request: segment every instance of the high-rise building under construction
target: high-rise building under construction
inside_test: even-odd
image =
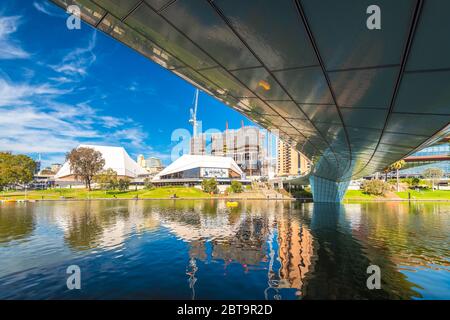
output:
[[[221,156],[233,158],[247,176],[270,176],[274,164],[271,156],[272,142],[267,131],[254,126],[243,126],[238,129],[228,129],[228,123],[225,131],[214,133],[205,133],[199,134],[191,139],[191,154],[195,154],[199,155],[210,154],[214,156]]]

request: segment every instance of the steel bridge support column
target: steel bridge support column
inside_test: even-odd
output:
[[[320,203],[324,202],[333,203],[337,203],[341,202],[348,187],[350,181],[338,182],[326,179],[321,177],[315,176],[310,176],[309,180],[310,180],[311,189],[313,196],[313,201]]]

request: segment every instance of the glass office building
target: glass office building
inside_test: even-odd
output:
[[[421,176],[424,171],[430,168],[437,168],[442,169],[446,177],[450,177],[450,138],[445,138],[436,144],[426,148],[404,159],[406,163],[404,169],[399,172],[401,176]]]

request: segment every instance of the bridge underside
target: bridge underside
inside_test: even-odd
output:
[[[349,180],[378,171],[447,133],[450,116],[450,20],[447,16],[450,9],[450,2],[445,0],[379,0],[375,2],[380,9],[381,29],[370,30],[365,23],[370,15],[365,12],[374,1],[362,0],[263,0],[259,1],[223,0],[128,0],[51,0],[63,8],[73,4],[81,7],[81,16],[84,21],[130,47],[237,110],[258,124],[275,132],[286,142],[294,146],[313,161],[311,182],[315,201],[333,202],[341,200]]]

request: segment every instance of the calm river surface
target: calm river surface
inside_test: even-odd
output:
[[[227,208],[225,201],[171,200],[162,201],[150,200],[44,202],[0,205],[0,299],[322,299],[386,298],[391,299],[450,299],[450,203],[360,203],[336,205],[273,201],[242,201],[237,208]],[[366,285],[367,267],[372,264],[379,266],[381,271],[381,290],[369,290]],[[81,290],[68,290],[66,268],[71,265],[79,265],[81,272]]]

